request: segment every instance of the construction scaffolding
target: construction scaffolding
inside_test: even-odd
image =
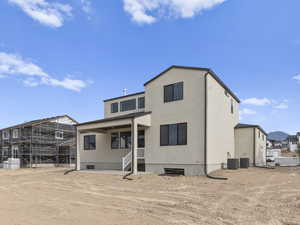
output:
[[[76,158],[76,127],[74,126],[77,122],[68,116],[64,115],[64,116],[55,117],[39,120],[29,122],[12,127],[0,130],[0,163],[2,163],[9,158],[19,158],[21,163],[21,167],[24,168],[58,166],[66,166],[75,164]]]

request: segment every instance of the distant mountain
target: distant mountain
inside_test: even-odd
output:
[[[290,135],[286,133],[281,131],[277,131],[275,132],[270,132],[268,135],[268,139],[271,140],[282,141],[286,139],[286,138]]]

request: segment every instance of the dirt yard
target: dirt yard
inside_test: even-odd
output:
[[[183,225],[192,224],[219,225],[223,224],[260,225],[293,225],[300,224],[300,169],[282,168],[273,170],[252,168],[248,170],[228,171],[220,171],[214,175],[229,177],[229,181],[221,181],[213,180],[203,177],[172,177],[152,175],[142,175],[133,177],[133,180],[124,180],[118,175],[108,175],[80,172],[74,172],[64,175],[65,169],[27,169],[15,171],[8,171],[0,170],[0,225],[135,225],[165,225],[170,224]]]

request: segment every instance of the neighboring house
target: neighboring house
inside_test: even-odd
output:
[[[283,140],[281,143],[281,150],[284,151],[288,151],[289,149],[289,144],[287,140]]]
[[[267,147],[268,149],[272,149],[273,147],[273,142],[272,141],[267,139]]]
[[[235,156],[235,127],[239,121],[239,105],[240,101],[235,95],[210,69],[203,68],[172,66],[144,84],[145,91],[125,96],[104,100],[104,119],[83,123],[77,125],[77,169],[118,170],[127,170],[132,168],[133,172],[142,171],[150,172],[159,174],[163,173],[176,172],[188,175],[204,175],[226,166],[227,159]]]
[[[260,126],[256,125],[242,124],[238,124],[235,128],[235,157],[238,158],[249,158],[250,160],[250,164],[254,166],[265,166],[266,164],[266,157],[267,151],[266,153],[267,141],[267,134]]]
[[[292,135],[288,136],[287,140],[288,144],[288,148],[290,152],[296,152],[296,151],[298,148],[299,141],[299,137],[296,135]]]
[[[282,154],[282,150],[280,149],[267,149],[267,156],[269,157],[276,158],[281,157]]]
[[[19,158],[21,163],[21,167],[43,166],[74,163],[76,155],[76,127],[74,126],[78,122],[66,115],[32,121],[3,129],[0,130],[0,164],[10,158]]]

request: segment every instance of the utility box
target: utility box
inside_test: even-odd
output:
[[[249,163],[250,159],[248,158],[240,158],[240,168],[244,168],[248,169],[249,167]]]
[[[227,169],[234,170],[235,170],[239,169],[240,163],[239,164],[239,159],[231,158],[232,159],[228,159],[227,162]]]

